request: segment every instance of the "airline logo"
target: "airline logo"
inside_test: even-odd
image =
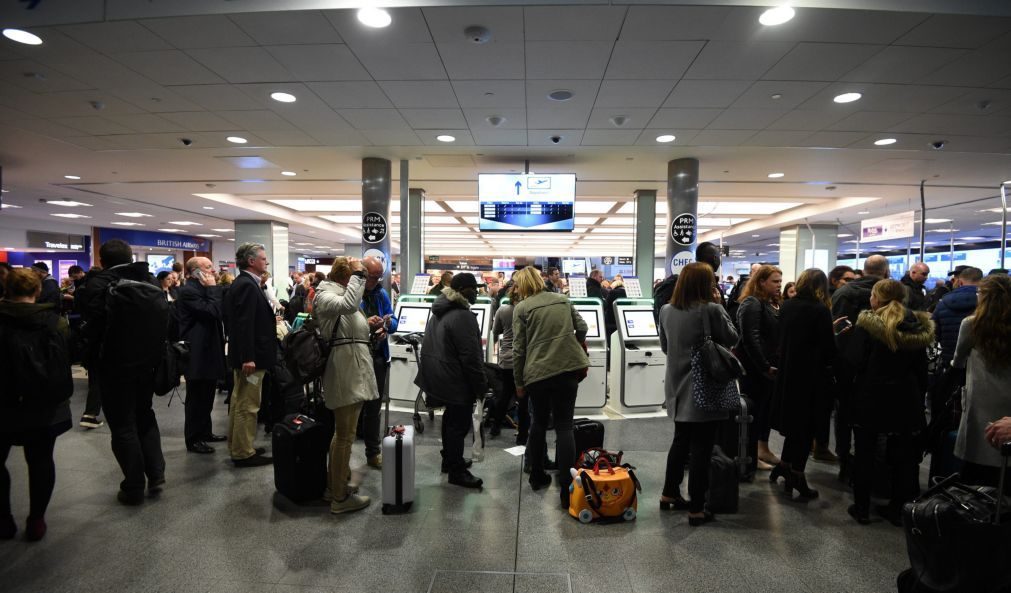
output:
[[[527,177],[527,186],[528,190],[551,190],[551,177]]]

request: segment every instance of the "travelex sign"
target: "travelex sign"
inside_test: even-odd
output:
[[[99,228],[98,232],[100,244],[112,239],[120,239],[134,246],[179,250],[208,252],[211,248],[211,243],[208,239],[196,237],[175,235],[164,233],[145,231]]]
[[[54,249],[81,251],[85,249],[86,237],[82,235],[77,235],[36,231],[26,231],[27,241],[27,246],[31,248]]]

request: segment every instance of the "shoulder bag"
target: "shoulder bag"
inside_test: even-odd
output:
[[[693,400],[696,406],[703,411],[727,411],[737,409],[740,403],[737,379],[745,375],[745,370],[736,356],[727,349],[712,340],[709,313],[706,307],[701,310],[703,321],[703,336],[699,344],[692,348],[691,359],[692,388]]]

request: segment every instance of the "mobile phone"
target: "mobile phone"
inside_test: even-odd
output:
[[[833,324],[834,335],[839,335],[846,330],[852,326],[852,324],[847,317],[836,320]]]

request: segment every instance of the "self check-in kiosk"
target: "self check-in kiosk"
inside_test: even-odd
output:
[[[651,299],[619,299],[614,302],[614,311],[617,329],[611,337],[611,351],[609,375],[610,397],[609,407],[620,413],[639,413],[659,410],[665,401],[664,384],[666,369],[666,358],[661,348],[657,324],[654,318]]]
[[[575,407],[584,410],[597,412],[606,405],[607,397],[607,356],[606,337],[602,302],[595,298],[571,298],[574,307],[586,323],[588,328],[586,336],[587,352],[590,363],[586,378],[580,382]]]
[[[408,341],[404,339],[411,334],[423,334],[431,314],[431,307],[436,297],[425,295],[400,295],[395,312],[398,322],[397,332],[391,338],[389,342],[391,361],[389,373],[389,393],[391,400],[407,402],[413,405],[417,397],[418,389],[414,384],[418,369],[415,348],[420,349],[421,339]]]

